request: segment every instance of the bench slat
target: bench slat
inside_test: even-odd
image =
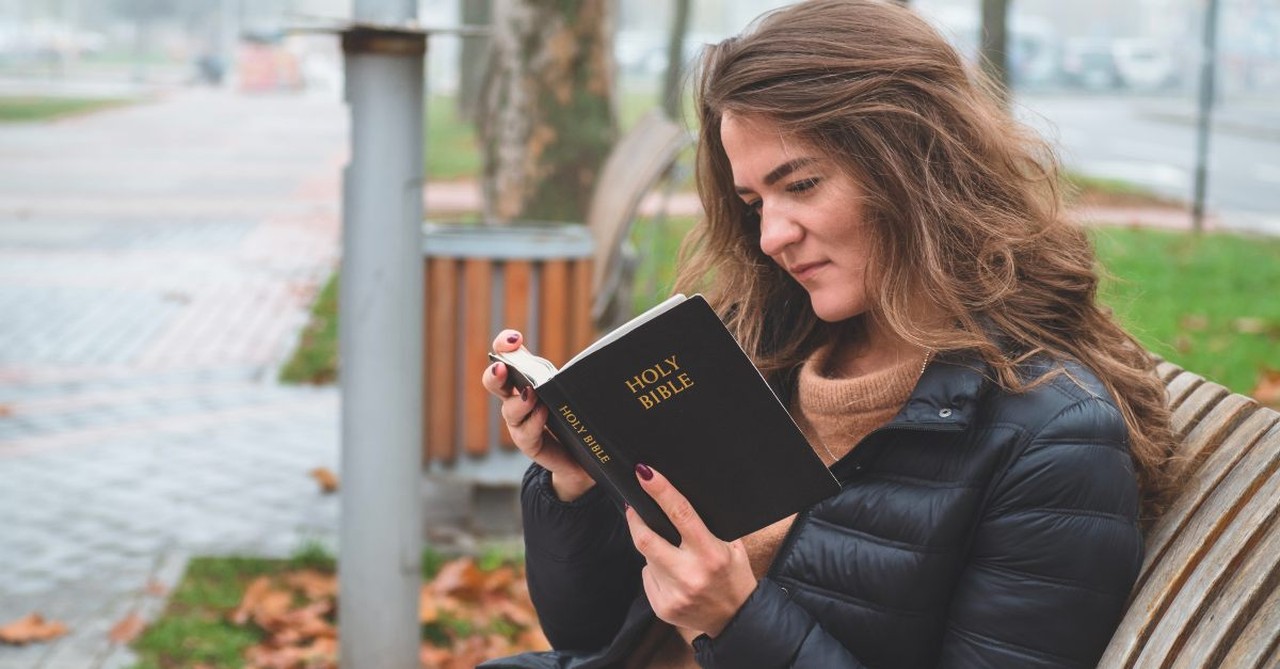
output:
[[[1155,556],[1146,579],[1130,603],[1129,608],[1103,658],[1102,667],[1130,667],[1147,648],[1169,648],[1169,642],[1153,646],[1150,638],[1167,616],[1178,617],[1170,608],[1184,589],[1202,587],[1203,577],[1187,585],[1207,556],[1217,559],[1224,540],[1235,540],[1242,530],[1236,520],[1242,510],[1256,514],[1249,502],[1259,499],[1254,493],[1275,472],[1273,467],[1280,444],[1258,439],[1255,445],[1234,442],[1219,451],[1229,457],[1233,450],[1247,450],[1193,512],[1165,550]],[[1263,497],[1261,502],[1274,506],[1276,499]],[[1279,478],[1273,484],[1280,485]]]
[[[1201,466],[1195,469],[1177,499],[1147,534],[1146,541],[1147,556],[1135,592],[1143,587],[1154,563],[1161,561],[1175,538],[1183,534],[1191,519],[1197,515],[1207,499],[1260,438],[1280,420],[1273,412],[1259,411],[1256,403],[1245,398],[1244,409],[1252,410],[1238,427],[1222,434],[1217,434],[1206,431],[1201,433],[1206,441],[1232,443],[1231,447],[1216,447]],[[1205,452],[1208,446],[1197,449]],[[1232,410],[1229,404],[1226,411]]]
[[[1247,547],[1229,570],[1226,582],[1219,593],[1200,611],[1197,622],[1189,622],[1184,649],[1171,666],[1175,669],[1190,669],[1219,666],[1231,643],[1237,640],[1252,619],[1256,616],[1265,600],[1274,590],[1280,575],[1280,523],[1276,523],[1280,510],[1274,504],[1266,528],[1254,545]]]
[[[1250,550],[1275,521],[1280,510],[1275,501],[1280,498],[1280,452],[1280,439],[1269,443],[1263,440],[1252,452],[1266,455],[1256,470],[1238,478],[1242,486],[1233,489],[1239,498],[1231,504],[1224,504],[1217,516],[1226,522],[1209,534],[1205,542],[1208,550],[1198,549],[1168,556],[1175,558],[1185,555],[1187,559],[1183,568],[1189,572],[1178,588],[1171,593],[1166,609],[1156,621],[1152,632],[1134,666],[1145,667],[1168,667],[1167,659],[1181,652],[1192,629],[1202,622],[1204,610],[1219,595],[1227,581],[1240,564],[1241,554]]]
[[[1167,382],[1166,387],[1168,397],[1167,403],[1171,411],[1176,410],[1181,403],[1198,387],[1204,382],[1204,378],[1189,372],[1183,371]]]
[[[1257,614],[1248,624],[1221,660],[1220,669],[1272,669],[1280,664],[1280,588],[1273,587],[1268,597],[1260,606]]]

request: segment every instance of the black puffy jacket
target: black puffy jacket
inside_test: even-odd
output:
[[[952,357],[931,363],[900,413],[832,467],[843,490],[798,516],[765,578],[719,636],[694,640],[695,656],[703,667],[757,668],[788,667],[1094,667],[1121,616],[1144,554],[1137,519],[1138,493],[1123,418],[1096,376],[1078,365],[1030,390],[1014,395],[988,382],[982,365]],[[547,636],[559,651],[493,661],[486,667],[609,667],[624,658],[654,618],[639,583],[642,560],[633,548],[623,518],[598,488],[571,503],[561,503],[550,489],[548,473],[535,466],[526,474],[523,498],[529,587]]]

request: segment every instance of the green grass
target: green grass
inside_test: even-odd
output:
[[[1063,176],[1067,186],[1066,198],[1069,205],[1136,207],[1184,208],[1185,204],[1173,199],[1157,194],[1145,187],[1124,180],[1091,176],[1076,172],[1066,171]]]
[[[289,570],[311,568],[332,572],[335,567],[334,559],[317,545],[307,545],[288,561],[245,557],[196,557],[189,562],[182,580],[173,593],[162,617],[146,629],[132,645],[140,660],[133,669],[173,669],[201,664],[213,667],[242,667],[244,650],[262,641],[263,635],[257,628],[236,626],[228,620],[228,613],[238,607],[247,585],[259,576],[280,574]]]
[[[0,122],[26,122],[45,121],[130,104],[133,100],[121,99],[95,99],[13,96],[0,96]]]
[[[287,383],[300,383],[323,384],[336,382],[337,376],[338,352],[338,274],[335,272],[312,305],[310,321],[300,336],[299,344],[290,359],[281,370],[280,380]]]
[[[1280,369],[1280,299],[1276,298],[1280,277],[1280,238],[1215,233],[1196,236],[1188,233],[1128,228],[1101,228],[1093,232],[1100,260],[1113,278],[1103,284],[1103,300],[1114,308],[1120,320],[1146,347],[1178,365],[1202,375],[1246,395],[1254,389],[1264,368]]]
[[[255,626],[235,626],[227,620],[229,613],[238,607],[248,585],[258,576],[277,576],[293,570],[309,568],[332,574],[336,567],[335,559],[321,544],[309,543],[300,548],[289,560],[240,557],[193,557],[161,617],[147,628],[131,646],[140,658],[134,669],[175,669],[204,664],[214,669],[243,667],[245,649],[262,642],[265,636]],[[477,566],[486,571],[524,563],[519,546],[501,544],[486,545],[476,557]],[[456,557],[428,548],[423,552],[422,573],[425,582],[433,579],[445,563]],[[449,632],[467,621],[446,618],[422,627],[424,638],[446,641]]]

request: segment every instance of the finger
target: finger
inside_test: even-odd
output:
[[[675,567],[679,557],[679,549],[651,529],[647,525],[634,508],[628,505],[625,510],[625,516],[634,546],[645,558],[649,565],[663,572],[669,572]]]
[[[685,496],[677,490],[663,474],[644,464],[637,464],[636,475],[642,487],[659,505],[681,536],[683,545],[691,545],[705,543],[708,539],[719,541],[707,528]]]
[[[481,382],[486,390],[499,398],[504,400],[518,392],[508,383],[509,372],[505,364],[500,362],[493,362],[483,371]]]
[[[511,329],[503,329],[495,338],[492,344],[492,350],[496,352],[502,352],[513,351],[517,349],[524,343],[522,334],[519,331]]]
[[[508,427],[515,428],[525,424],[540,405],[534,391],[530,388],[526,387],[514,392],[511,396],[503,399],[500,411],[503,420]]]

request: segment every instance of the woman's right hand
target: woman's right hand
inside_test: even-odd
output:
[[[573,501],[595,485],[594,481],[560,443],[545,428],[549,412],[545,404],[539,402],[531,387],[519,392],[511,385],[506,364],[495,362],[485,369],[482,380],[484,387],[501,400],[501,415],[515,444],[525,455],[550,472],[553,489],[561,501]],[[499,353],[517,350],[523,343],[522,334],[514,330],[502,330],[492,344],[493,351]]]

